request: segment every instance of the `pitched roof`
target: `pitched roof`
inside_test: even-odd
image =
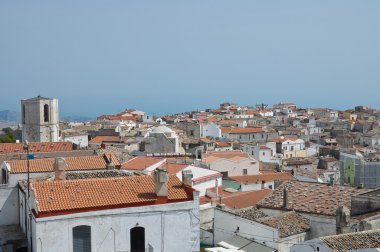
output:
[[[109,161],[109,157],[112,156],[112,161],[115,166],[120,166],[120,162],[114,154],[109,154],[101,156],[90,156],[70,157],[66,157],[65,160],[67,164],[66,171],[83,170],[89,170],[106,169]],[[55,158],[47,158],[45,159],[39,159],[29,160],[29,170],[31,173],[44,172],[51,172],[54,170],[54,166]],[[27,173],[28,169],[27,160],[12,160],[10,161],[5,161],[11,166],[11,173]]]
[[[276,216],[268,217],[257,220],[261,223],[277,229],[279,230],[281,238],[309,231],[310,229],[310,220],[298,214],[293,211],[286,213]]]
[[[121,138],[122,137],[116,136],[96,136],[96,137],[90,140],[89,143],[95,143],[112,142],[123,142]]]
[[[240,151],[207,151],[204,158],[204,162],[208,164],[211,163],[212,163],[220,159],[227,159],[232,161],[239,162],[241,161],[249,158],[249,156],[247,153]]]
[[[74,150],[74,145],[70,142],[41,142],[43,143],[37,142],[31,142],[33,143],[29,143],[29,151],[30,153],[41,152],[53,152],[66,151],[70,151]],[[23,148],[25,144],[21,143],[1,143],[0,146],[0,154],[17,153],[26,153],[26,152]]]
[[[263,128],[239,128],[241,127],[235,128],[231,128],[221,127],[222,133],[235,134],[247,134],[258,133],[265,132]]]
[[[263,181],[267,182],[271,181],[280,180],[294,180],[294,178],[290,173],[284,172],[277,172],[273,173],[266,173],[255,175],[234,176],[233,176],[229,178],[240,183],[246,184],[255,183],[260,183]]]
[[[164,161],[164,159],[159,157],[153,157],[139,156],[131,159],[122,164],[122,169],[131,170],[144,170],[149,167],[158,163]]]
[[[221,148],[224,147],[231,147],[231,143],[227,142],[216,142],[215,145],[215,147]]]
[[[239,209],[243,208],[252,207],[256,205],[260,201],[268,195],[272,190],[268,189],[248,191],[243,192],[237,191],[239,192],[229,192],[224,190],[223,187],[218,187],[218,193],[220,197],[218,200],[219,203],[225,204],[227,208],[234,209]],[[200,203],[203,204],[208,203],[213,201],[213,199],[209,197],[205,196],[200,198]],[[210,188],[209,191],[216,192],[215,188]]]
[[[258,204],[260,207],[276,209],[284,209],[283,202],[283,190],[286,188],[288,192],[288,206],[287,210],[293,210],[300,212],[319,214],[324,215],[335,216],[337,208],[340,206],[345,206],[351,210],[351,195],[362,192],[367,192],[367,189],[358,189],[350,187],[338,186],[330,186],[326,184],[305,182],[292,180],[285,182],[278,187],[267,197]]]
[[[337,252],[344,252],[350,250],[359,250],[369,248],[380,248],[380,229],[376,230],[372,230],[368,231],[351,233],[322,237],[320,238],[328,247]]]
[[[155,192],[155,184],[152,176],[132,176],[128,177],[106,178],[95,179],[42,181],[30,184],[35,196],[37,205],[37,216],[66,214],[75,212],[99,210],[102,209],[123,208],[127,207],[158,204]],[[171,175],[168,182],[168,202],[189,201],[193,199],[192,190],[182,186],[182,182],[175,176]]]

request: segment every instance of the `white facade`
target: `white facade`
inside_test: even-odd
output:
[[[209,164],[210,169],[221,173],[225,176],[231,176],[252,175],[259,174],[259,164],[256,160],[252,159],[233,160],[229,159],[223,159],[221,158]]]
[[[207,169],[202,168],[193,166],[189,166],[185,168],[177,173],[176,172],[176,176],[182,181],[182,171],[191,171],[193,175],[192,184],[192,188],[193,188],[198,191],[199,191],[199,196],[201,197],[206,195],[206,190],[209,188],[214,188],[222,185],[222,175],[218,172]]]
[[[59,124],[58,103],[57,99],[44,98],[39,96],[37,97],[25,100],[21,100],[22,122],[22,140],[32,142],[58,142],[59,138]]]
[[[200,251],[199,244],[200,244],[199,235],[199,199],[198,192],[194,192],[194,201],[137,207],[132,207],[108,210],[95,211],[38,218],[33,215],[32,222],[32,237],[33,251],[37,252],[48,251],[65,251],[69,252],[73,251],[73,228],[79,226],[83,225],[91,227],[91,251],[131,251],[131,229],[138,227],[144,228],[146,251]]]
[[[70,142],[76,144],[79,148],[83,148],[88,147],[88,134],[85,134],[81,135],[72,135],[64,136],[62,137],[62,141],[66,142]]]
[[[306,233],[302,233],[283,238],[280,238],[280,234],[278,230],[272,227],[256,222],[252,220],[245,219],[225,211],[222,211],[216,208],[215,211],[214,227],[215,243],[218,243],[229,238],[234,235],[237,234],[248,239],[250,239],[269,247],[276,249],[280,252],[288,252],[291,246],[291,245],[302,242],[306,239],[307,235]]]
[[[304,150],[305,148],[305,144],[304,140],[300,139],[292,140],[288,139],[282,143],[282,150],[287,151],[297,151]]]
[[[206,124],[202,124],[200,125],[201,137],[207,137],[220,138],[221,136],[221,131],[220,126],[213,123],[210,123]]]

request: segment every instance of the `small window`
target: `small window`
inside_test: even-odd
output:
[[[22,123],[25,124],[25,104],[23,104],[22,107]]]
[[[224,178],[228,177],[228,172],[221,172],[223,178],[224,176]]]
[[[273,189],[272,185],[267,186],[270,188],[268,189]]]
[[[6,169],[2,169],[1,172],[1,184],[8,184],[8,175]]]
[[[73,235],[73,252],[91,252],[91,226],[82,225],[81,226],[77,226],[72,229]]]
[[[190,136],[194,136],[194,131],[192,129],[190,132]]]
[[[49,122],[49,105],[45,104],[44,107],[44,122]]]
[[[265,152],[262,152],[262,156],[265,156]]]
[[[247,175],[247,169],[243,169],[243,175]]]

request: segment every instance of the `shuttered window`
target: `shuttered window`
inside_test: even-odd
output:
[[[73,228],[73,252],[91,252],[91,227],[89,226],[83,225],[81,226],[77,226]]]

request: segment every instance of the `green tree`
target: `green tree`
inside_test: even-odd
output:
[[[8,131],[5,136],[0,137],[0,143],[15,143],[16,141],[16,137],[13,131]]]

